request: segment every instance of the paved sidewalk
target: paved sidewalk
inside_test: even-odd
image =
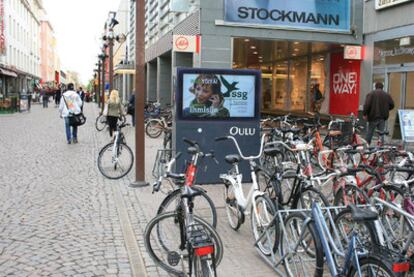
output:
[[[110,140],[107,132],[96,132],[94,125],[98,110],[95,104],[87,104],[85,111],[87,118],[87,124],[79,129],[79,144],[66,145],[63,122],[57,115],[57,109],[51,105],[46,110],[35,104],[29,113],[0,116],[0,275],[33,276],[169,276],[166,272],[156,266],[144,251],[142,234],[147,222],[153,217],[164,195],[160,193],[152,195],[152,187],[133,189],[128,186],[134,179],[133,172],[121,180],[114,181],[105,179],[101,176],[96,166],[96,160],[99,149]],[[225,245],[223,261],[218,269],[218,276],[274,276],[275,272],[263,262],[253,247],[253,240],[248,220],[237,233],[229,227],[225,215],[221,186],[206,186],[209,195],[215,202],[219,216],[218,231]],[[161,147],[161,139],[146,138],[146,180],[152,182],[151,171],[157,148]],[[126,127],[127,143],[134,149],[134,128]]]

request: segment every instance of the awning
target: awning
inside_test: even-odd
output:
[[[0,68],[0,74],[3,75],[4,75],[16,78],[17,76],[18,75],[14,72],[6,69]]]

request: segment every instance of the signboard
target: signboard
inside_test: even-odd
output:
[[[186,152],[189,145],[181,139],[187,138],[198,142],[203,152],[214,150],[219,164],[208,158],[201,159],[202,165],[197,173],[196,182],[200,184],[220,184],[219,175],[229,169],[230,165],[224,162],[224,157],[229,154],[238,153],[232,141],[215,142],[216,137],[232,135],[236,138],[245,155],[257,155],[260,147],[260,110],[261,74],[260,70],[241,70],[198,68],[178,68],[175,92],[175,119],[173,123],[173,149],[184,154],[176,163],[177,170],[185,167],[185,161],[192,157]],[[250,182],[249,164],[241,162],[240,171],[243,175],[244,182]],[[207,171],[200,169],[208,167]]]
[[[346,45],[344,48],[344,59],[347,60],[347,59],[354,60],[362,60],[362,47],[360,46],[350,45]]]
[[[20,112],[28,111],[29,109],[29,104],[28,95],[21,95],[20,97],[20,101],[19,106]]]
[[[184,12],[189,12],[190,4],[189,0],[171,0],[170,3],[170,12],[181,13],[181,12],[186,13]]]
[[[267,1],[245,0],[224,0],[225,10],[224,20],[227,22],[232,22],[251,25],[268,25],[285,29],[289,28],[314,31],[317,30],[337,32],[349,32],[351,19],[351,0],[307,0],[295,1],[277,0]]]
[[[4,55],[6,52],[6,48],[5,31],[5,22],[4,15],[5,17],[4,10],[4,0],[0,0],[0,55]]]
[[[360,61],[356,60],[343,60],[343,53],[331,53],[330,76],[330,93],[329,110],[331,114],[350,115],[350,113],[358,114],[358,109],[360,89]]]
[[[200,36],[177,35],[173,35],[173,51],[180,52],[184,52],[199,53],[200,51]]]
[[[401,136],[404,142],[414,142],[414,110],[398,110],[400,123]]]
[[[237,118],[255,118],[255,103],[256,75],[213,74],[199,74],[183,73],[183,79],[182,104],[181,115],[182,119],[191,119],[206,118],[210,119]]]
[[[386,8],[400,4],[408,2],[413,0],[375,0],[375,6],[376,10],[378,10]]]

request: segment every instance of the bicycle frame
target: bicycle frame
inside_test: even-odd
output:
[[[352,233],[351,239],[348,245],[348,250],[346,254],[344,252],[337,248],[330,232],[329,228],[324,220],[323,221],[324,216],[320,207],[317,203],[314,202],[311,211],[313,220],[314,220],[317,233],[321,240],[329,270],[332,276],[338,276],[338,270],[337,270],[333,256],[332,251],[336,254],[340,256],[345,258],[344,265],[342,266],[343,270],[339,274],[341,276],[346,276],[346,274],[350,268],[351,261],[358,272],[358,276],[362,276],[359,263],[358,258],[362,253],[358,253],[356,245],[357,245],[358,236],[356,232]],[[334,234],[337,238],[337,231],[334,227]]]

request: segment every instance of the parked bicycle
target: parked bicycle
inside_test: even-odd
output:
[[[101,149],[98,155],[97,163],[99,171],[106,177],[110,179],[119,179],[123,177],[129,173],[132,168],[134,161],[134,155],[130,147],[126,143],[125,137],[121,130],[130,124],[122,123],[118,123],[113,142],[106,145]]]

